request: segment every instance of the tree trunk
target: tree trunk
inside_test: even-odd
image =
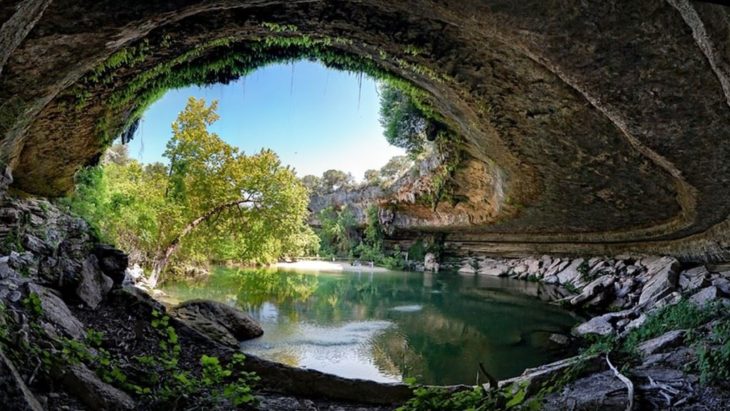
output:
[[[227,209],[240,206],[247,203],[255,203],[249,198],[245,199],[221,204],[211,209],[185,226],[182,230],[163,250],[154,261],[152,267],[152,271],[148,283],[152,288],[156,287],[161,274],[164,270],[170,258],[178,248],[181,240],[198,226],[212,217]]]

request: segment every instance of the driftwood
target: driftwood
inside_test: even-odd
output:
[[[626,411],[632,411],[634,403],[634,386],[630,379],[618,371],[613,365],[610,361],[608,354],[606,354],[606,361],[611,370],[613,371],[614,375],[626,385],[628,390],[628,402],[627,406]]]

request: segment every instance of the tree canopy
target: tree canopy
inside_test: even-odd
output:
[[[424,151],[429,126],[429,122],[413,102],[409,96],[396,87],[384,82],[380,88],[380,122],[384,130],[384,136],[391,145],[405,149],[409,154],[417,155]]]
[[[191,98],[172,126],[173,135],[163,156],[169,160],[167,167],[157,164],[144,166],[133,160],[119,161],[117,157],[99,168],[88,171],[82,175],[72,206],[93,223],[104,237],[127,250],[142,263],[152,267],[153,278],[163,271],[168,262],[228,260],[256,263],[269,263],[284,255],[300,255],[308,248],[316,248],[316,237],[306,224],[308,197],[307,189],[297,178],[292,169],[283,166],[274,151],[266,150],[248,156],[226,143],[217,135],[208,131],[208,127],[218,119],[215,102],[207,106],[204,100]]]

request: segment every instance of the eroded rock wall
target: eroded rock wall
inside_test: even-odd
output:
[[[59,0],[49,2],[5,2],[0,9],[1,76],[0,81],[0,158],[14,169],[16,188],[53,197],[70,191],[75,171],[96,159],[110,139],[122,131],[141,104],[143,94],[168,79],[164,76],[207,64],[275,37],[297,39],[290,46],[267,49],[263,53],[283,58],[312,55],[312,42],[337,54],[350,56],[408,81],[426,92],[426,100],[461,139],[454,142],[462,153],[461,173],[454,173],[454,200],[433,209],[401,199],[393,203],[397,240],[437,231],[450,243],[470,252],[608,254],[640,251],[676,254],[691,260],[723,260],[729,258],[727,217],[730,211],[730,139],[728,7],[684,0],[617,1],[517,2],[500,0],[312,1],[177,0],[170,2]],[[228,81],[242,73],[221,67],[190,82]]]

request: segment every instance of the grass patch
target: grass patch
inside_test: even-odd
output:
[[[639,362],[638,346],[644,342],[674,330],[685,330],[684,344],[692,347],[697,357],[695,362],[687,364],[687,370],[697,372],[703,384],[711,384],[727,380],[730,376],[730,318],[727,313],[727,308],[719,302],[713,303],[700,307],[684,299],[676,304],[665,307],[649,315],[645,323],[640,327],[632,330],[623,338],[608,336],[593,339],[591,345],[584,350],[584,354],[602,354],[615,353],[627,366]],[[714,321],[713,329],[706,332],[700,328]]]

